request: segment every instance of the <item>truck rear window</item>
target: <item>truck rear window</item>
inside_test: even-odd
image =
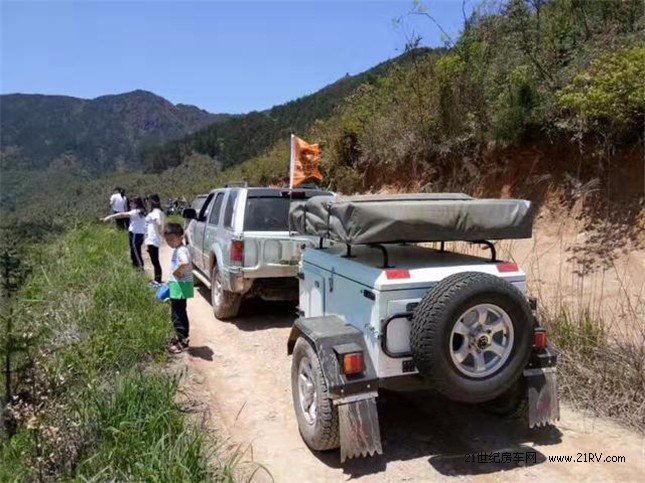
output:
[[[244,231],[288,231],[288,220],[290,201],[288,198],[274,197],[253,197],[247,199],[245,212]]]

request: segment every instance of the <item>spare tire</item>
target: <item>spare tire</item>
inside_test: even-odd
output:
[[[447,277],[430,290],[415,309],[412,320],[410,342],[414,362],[421,375],[439,392],[452,400],[469,403],[479,403],[493,400],[510,389],[518,380],[529,359],[533,340],[533,317],[524,295],[512,285],[499,277],[480,272],[466,272]]]

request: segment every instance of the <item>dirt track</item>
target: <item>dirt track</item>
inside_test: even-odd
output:
[[[354,479],[367,482],[434,481],[458,478],[467,481],[645,481],[645,438],[627,431],[615,425],[562,408],[562,418],[558,427],[532,431],[487,415],[476,409],[444,401],[425,393],[385,393],[378,398],[384,453],[382,457],[352,460],[341,467],[338,451],[317,454],[310,451],[299,436],[291,403],[290,376],[290,358],[286,353],[286,341],[293,318],[293,307],[288,305],[256,303],[244,308],[240,318],[231,322],[218,321],[213,316],[207,291],[201,291],[188,303],[191,326],[191,347],[189,353],[179,357],[189,370],[187,385],[208,409],[218,430],[236,442],[251,448],[253,459],[268,468],[275,482],[334,482]],[[537,462],[526,465],[465,462],[465,453],[535,451]],[[603,459],[607,456],[625,456],[625,463],[553,463],[547,459],[554,455],[576,455],[585,452],[603,453]],[[162,247],[162,266],[168,267],[170,248]],[[253,481],[272,481],[265,473],[258,473]]]

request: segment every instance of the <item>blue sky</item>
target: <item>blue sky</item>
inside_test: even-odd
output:
[[[427,18],[406,15],[412,8],[412,0],[384,1],[286,1],[282,2],[164,1],[45,2],[0,0],[1,33],[0,44],[0,92],[60,94],[88,98],[140,89],[150,90],[176,103],[193,104],[210,111],[238,113],[264,109],[313,92],[348,73],[356,74],[400,53],[413,30],[422,36],[424,45],[441,46],[441,33]],[[463,24],[461,0],[427,0],[428,9],[445,30],[457,35]],[[394,27],[392,20],[403,16],[403,27]]]

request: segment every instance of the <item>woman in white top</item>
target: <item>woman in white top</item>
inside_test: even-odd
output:
[[[144,266],[141,250],[146,230],[146,222],[145,220],[147,213],[145,206],[141,197],[135,197],[132,201],[134,209],[121,213],[113,214],[102,219],[106,222],[115,219],[125,219],[129,218],[130,222],[128,227],[130,243],[130,252],[133,266],[139,270],[143,270]]]
[[[156,194],[149,195],[151,210],[147,215],[145,219],[146,225],[146,233],[144,242],[147,246],[147,250],[154,268],[154,281],[157,285],[162,283],[162,269],[159,260],[159,249],[165,224],[165,217],[161,207],[160,197]]]

